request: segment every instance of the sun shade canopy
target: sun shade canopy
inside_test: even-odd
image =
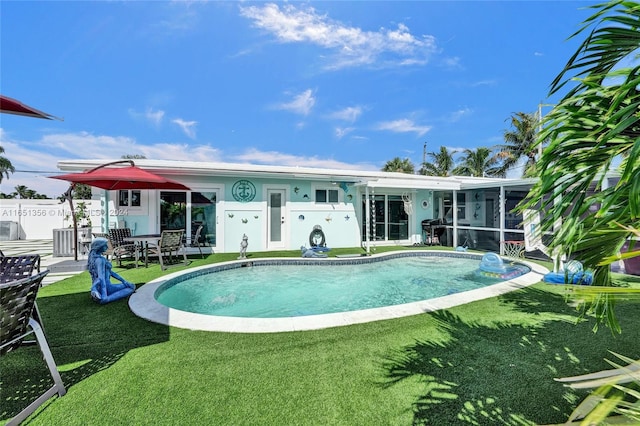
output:
[[[57,179],[64,180],[74,183],[83,184],[109,190],[144,189],[160,189],[189,190],[189,188],[178,182],[155,174],[132,165],[126,167],[100,168],[81,173],[77,173],[65,174],[51,177]]]
[[[46,119],[55,119],[60,121],[64,121],[62,119],[24,104],[17,100],[0,94],[0,112],[5,113],[25,116]]]

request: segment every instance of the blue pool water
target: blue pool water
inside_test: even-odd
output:
[[[158,288],[155,295],[158,302],[171,308],[189,312],[221,316],[265,318],[291,317],[353,311],[401,304],[429,299],[475,289],[503,281],[499,279],[483,277],[477,274],[480,259],[431,256],[411,256],[361,264],[328,264],[321,262],[303,265],[292,264],[242,267],[176,278],[168,281]]]

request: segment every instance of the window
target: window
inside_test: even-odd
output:
[[[338,190],[332,189],[317,189],[316,192],[315,199],[316,203],[338,203]]]
[[[462,192],[458,192],[457,195],[457,204],[458,216],[458,220],[465,220],[466,218],[466,193]]]
[[[118,207],[141,207],[141,190],[120,190],[118,198]]]

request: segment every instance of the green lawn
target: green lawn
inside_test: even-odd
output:
[[[594,334],[591,318],[578,322],[578,313],[566,302],[563,286],[540,284],[516,292],[443,311],[404,318],[315,331],[267,334],[242,334],[189,331],[146,322],[131,313],[125,300],[99,307],[89,299],[89,278],[87,272],[41,289],[38,301],[49,343],[69,393],[52,399],[27,422],[31,425],[367,425],[542,424],[563,422],[585,393],[572,391],[552,379],[607,368],[608,349],[635,358],[640,358],[640,317],[637,304],[621,302],[616,307],[623,333],[614,337],[606,327]],[[1,401],[0,418],[7,419],[28,404],[26,400],[46,385],[47,374],[36,347],[26,346],[0,358]],[[117,269],[124,277],[140,285],[162,274],[175,272],[179,267],[162,272],[157,264],[147,269]],[[236,258],[237,254],[215,254],[204,260],[192,256],[192,266]],[[639,278],[616,276],[624,284],[640,288]],[[275,253],[252,253],[251,257],[271,256]],[[358,252],[354,250],[333,250],[333,254]],[[299,257],[299,251],[276,254]]]

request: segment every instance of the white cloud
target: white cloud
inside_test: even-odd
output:
[[[149,121],[158,126],[160,125],[163,119],[165,112],[161,110],[155,111],[154,111],[150,108],[149,107],[145,113],[145,118]]]
[[[450,68],[458,69],[462,69],[463,67],[461,64],[461,59],[458,57],[445,57],[447,58],[443,58],[442,62],[445,67]]]
[[[494,86],[498,83],[496,82],[498,81],[491,79],[487,80],[481,80],[474,82],[470,84],[471,87],[488,86]]]
[[[275,106],[276,109],[289,111],[298,114],[307,116],[310,112],[315,104],[316,100],[311,89],[308,89],[303,92],[297,95],[295,95],[291,101],[279,104]]]
[[[135,120],[146,121],[150,123],[156,127],[160,126],[163,120],[166,111],[160,110],[155,111],[151,108],[147,108],[143,113],[137,111],[133,109],[128,110],[129,115]]]
[[[150,159],[196,161],[222,161],[222,155],[219,150],[208,145],[191,145],[175,143],[159,143],[151,145],[138,144],[134,138],[122,136],[94,135],[88,132],[64,133],[48,134],[35,141],[14,140],[0,128],[0,144],[5,150],[4,156],[11,161],[16,170],[23,170],[10,175],[0,183],[0,192],[9,193],[14,191],[15,186],[22,185],[52,197],[57,197],[67,189],[68,183],[47,177],[59,172],[56,164],[63,159],[76,159],[80,158],[103,159],[108,162],[119,159],[124,155],[140,154]]]
[[[355,128],[351,127],[342,128],[338,127],[335,130],[335,134],[338,139],[340,139],[355,130]]]
[[[236,161],[245,162],[253,164],[278,165],[287,166],[312,167],[335,169],[362,170],[378,170],[379,168],[374,165],[365,163],[357,164],[346,163],[332,159],[322,158],[315,156],[299,156],[273,151],[262,151],[255,149],[248,149],[245,153],[231,157]]]
[[[178,125],[187,136],[192,139],[195,139],[196,135],[195,126],[197,125],[197,121],[186,121],[180,118],[176,118],[178,119],[173,119],[172,122]]]
[[[462,109],[455,111],[449,115],[448,120],[450,122],[456,122],[463,118],[465,116],[467,116],[473,112],[470,108],[466,107],[462,108]]]
[[[329,118],[334,119],[350,122],[352,123],[355,122],[362,113],[362,107],[358,106],[353,107],[347,107],[341,110],[333,112],[329,116]]]
[[[147,158],[152,159],[190,161],[215,162],[222,161],[221,151],[208,145],[193,145],[164,142],[166,143],[158,143],[151,145],[138,145],[137,152],[139,152]]]
[[[381,28],[377,31],[365,31],[357,27],[349,26],[318,13],[315,8],[285,4],[281,7],[277,4],[271,3],[266,5],[241,7],[241,15],[252,20],[255,26],[273,34],[281,43],[305,43],[315,45],[332,52],[332,62],[327,65],[328,70],[365,65],[407,65],[424,64],[437,49],[434,36],[424,35],[419,37],[412,34],[406,25],[400,23],[396,29]]]
[[[415,124],[412,120],[408,119],[398,119],[398,120],[383,122],[380,123],[375,127],[379,130],[385,130],[400,133],[415,132],[418,136],[422,136],[428,132],[432,128],[429,126],[420,126]]]

